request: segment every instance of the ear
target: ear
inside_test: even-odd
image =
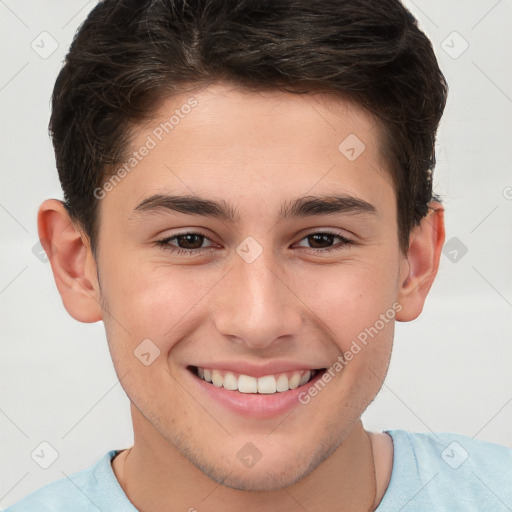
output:
[[[100,303],[100,292],[97,277],[96,263],[92,254],[88,238],[75,226],[62,202],[54,199],[48,199],[41,204],[38,214],[38,230],[41,243],[46,252],[51,265],[55,281],[65,308],[70,315],[78,321],[89,323],[98,321],[102,319],[102,313]]]
[[[429,204],[429,212],[411,232],[410,237],[408,254],[402,259],[399,280],[398,301],[402,306],[402,310],[396,314],[396,320],[401,321],[411,321],[419,316],[423,308],[428,293],[432,285],[438,270],[441,253],[445,238],[444,215],[444,208],[439,202],[434,201]]]

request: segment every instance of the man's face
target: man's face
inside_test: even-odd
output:
[[[399,251],[395,191],[381,154],[378,126],[366,112],[344,100],[312,95],[303,96],[280,92],[248,93],[218,83],[193,95],[198,104],[186,109],[188,95],[168,99],[159,109],[158,118],[137,130],[131,145],[142,160],[100,200],[100,228],[97,262],[101,287],[104,321],[115,369],[133,405],[135,438],[158,451],[170,443],[210,477],[229,486],[250,489],[283,488],[308,474],[340,445],[380,389],[386,373],[391,352],[397,294],[405,260]],[[163,196],[193,196],[222,204],[234,218],[175,211]],[[326,203],[332,210],[288,207],[305,196],[325,199],[340,196],[359,200]],[[310,383],[295,387],[307,370],[330,369],[333,376],[326,384],[320,371]],[[173,129],[158,127],[179,109]],[[200,378],[204,369],[217,372],[212,384]],[[259,379],[261,393],[249,392]],[[273,386],[291,390],[271,393]]]

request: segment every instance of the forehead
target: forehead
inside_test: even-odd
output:
[[[166,193],[192,194],[210,198],[214,196],[241,200],[249,207],[252,199],[258,198],[260,207],[271,199],[273,193],[298,197],[313,193],[346,193],[355,196],[382,196],[385,187],[393,195],[392,181],[382,157],[379,125],[373,116],[350,100],[331,94],[297,94],[275,90],[248,91],[232,84],[218,83],[192,92],[167,98],[161,102],[151,120],[136,127],[131,140],[133,167],[112,196],[127,194],[133,207],[152,195]]]
[[[171,135],[176,139],[181,135],[191,135],[190,130],[194,130],[196,138],[203,137],[204,152],[211,146],[204,137],[208,138],[218,146],[235,139],[244,139],[244,149],[249,151],[253,148],[260,149],[263,143],[269,149],[279,147],[285,150],[287,142],[307,140],[311,142],[306,147],[293,144],[296,153],[311,156],[311,152],[328,150],[328,154],[336,155],[340,148],[332,142],[342,141],[349,135],[357,137],[371,150],[380,148],[380,125],[374,116],[349,98],[333,93],[313,93],[303,94],[272,90],[248,90],[241,86],[222,82],[198,89],[195,93],[183,94],[165,99],[161,102],[152,121],[142,128],[156,127],[158,136],[158,125],[163,128],[162,136]],[[192,99],[195,106],[189,109]]]

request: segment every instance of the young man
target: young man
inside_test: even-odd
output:
[[[395,321],[411,321],[419,315],[436,274],[444,238],[443,207],[432,194],[435,133],[445,105],[447,88],[430,43],[398,0],[307,0],[253,1],[105,0],[96,6],[78,32],[55,86],[51,129],[65,201],[46,200],[38,216],[40,237],[48,251],[57,286],[68,313],[81,322],[103,321],[115,370],[131,402],[135,443],[130,449],[109,451],[95,465],[33,493],[8,511],[292,511],[512,511],[512,450],[503,446],[446,433],[366,432],[360,417],[382,386],[390,361]]]

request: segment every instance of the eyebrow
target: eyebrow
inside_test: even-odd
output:
[[[241,216],[238,210],[224,200],[215,200],[207,199],[194,195],[187,195],[183,196],[156,194],[145,199],[133,209],[133,214],[154,214],[167,211],[176,212],[191,215],[197,215],[216,218],[233,223],[239,223]],[[354,196],[339,195],[307,196],[287,201],[283,204],[277,216],[276,221],[283,219],[321,215],[352,214],[377,214],[377,209],[370,203]]]

